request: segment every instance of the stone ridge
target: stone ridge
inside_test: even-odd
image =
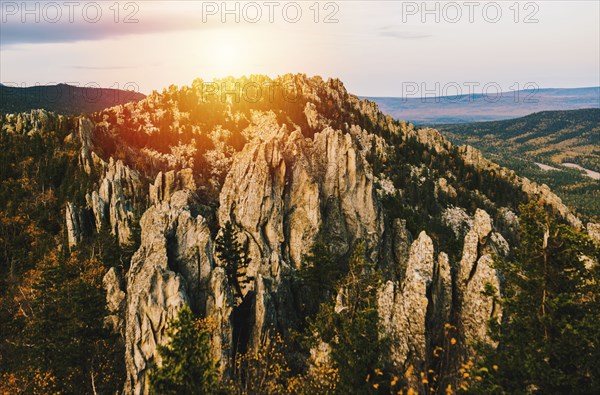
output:
[[[297,133],[281,133],[268,140],[248,144],[235,158],[220,195],[219,222],[232,221],[240,231],[240,241],[249,247],[252,264],[248,271],[255,280],[244,290],[244,299],[253,300],[249,348],[257,348],[268,326],[294,322],[295,309],[291,299],[291,275],[302,266],[302,261],[320,229],[329,229],[337,252],[345,254],[358,239],[365,241],[368,255],[376,257],[381,249],[385,221],[367,164],[351,136],[328,128],[308,140]],[[212,351],[224,362],[231,360],[233,326],[232,314],[239,305],[214,254],[214,242],[203,218],[190,216],[195,200],[193,191],[185,190],[173,193],[168,200],[155,202],[141,219],[142,242],[127,276],[126,353],[128,376],[127,393],[146,394],[145,372],[151,363],[158,362],[157,345],[165,343],[166,322],[182,304],[194,305],[219,324]],[[402,221],[393,226],[394,265],[401,269],[401,278],[388,277],[379,291],[378,304],[384,332],[392,341],[388,356],[398,368],[425,366],[428,359],[428,346],[435,340],[427,328],[433,325],[448,322],[452,314],[460,315],[468,345],[478,341],[491,342],[484,329],[490,317],[501,317],[500,308],[480,295],[488,283],[499,289],[498,275],[490,264],[492,251],[501,251],[502,236],[494,232],[490,215],[479,209],[472,221],[473,226],[465,238],[463,256],[457,278],[453,279],[447,253],[436,253],[432,239],[423,231],[411,244]],[[159,176],[152,190],[164,183]],[[469,345],[464,355],[473,353]]]

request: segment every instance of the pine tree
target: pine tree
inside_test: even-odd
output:
[[[320,304],[324,301],[329,300],[334,293],[338,282],[343,274],[342,268],[335,255],[331,253],[325,242],[321,240],[317,240],[313,245],[309,253],[303,259],[303,266],[298,272],[298,276],[300,288],[298,298],[301,305],[301,310],[306,318],[314,318],[319,309]]]
[[[215,241],[216,245],[215,249],[219,259],[225,262],[225,270],[228,282],[233,288],[238,297],[242,298],[242,285],[246,284],[252,281],[252,277],[247,276],[246,270],[251,261],[247,253],[238,240],[238,231],[229,220],[224,226],[221,234]]]
[[[316,333],[331,346],[331,356],[339,373],[339,387],[340,393],[354,394],[366,394],[371,392],[374,378],[379,379],[377,374],[380,354],[383,348],[383,342],[379,337],[379,320],[377,308],[377,291],[380,281],[380,277],[373,264],[366,261],[364,245],[360,243],[355,249],[349,261],[349,271],[339,284],[344,301],[342,309],[335,312],[335,301],[323,304],[317,316],[311,326],[311,332]]]
[[[165,395],[201,395],[218,393],[218,372],[216,364],[211,355],[210,346],[210,335],[209,331],[202,321],[197,319],[189,307],[184,306],[179,312],[177,317],[172,323],[168,333],[170,341],[167,345],[158,347],[162,360],[162,366],[151,371],[150,382],[154,393]]]
[[[588,236],[564,224],[560,224],[541,204],[534,202],[521,206],[520,226],[520,241],[515,261],[500,261],[496,264],[505,277],[504,298],[503,302],[506,318],[497,334],[499,342],[498,350],[488,350],[485,364],[487,368],[495,366],[481,387],[475,388],[475,393],[522,393],[527,391],[538,393],[600,393],[600,348],[598,342],[600,338],[600,306],[597,299],[600,292],[600,271],[597,263],[591,263],[600,258],[598,249],[591,243]]]
[[[28,369],[32,372],[48,373],[55,377],[60,386],[61,391],[67,393],[90,393],[96,390],[103,393],[112,392],[122,385],[121,359],[114,358],[119,346],[117,335],[110,334],[103,326],[103,318],[106,314],[105,305],[105,295],[102,286],[102,277],[104,270],[100,261],[94,258],[87,258],[78,248],[69,253],[52,250],[36,270],[37,275],[32,284],[31,314],[25,330],[25,340],[31,345]]]

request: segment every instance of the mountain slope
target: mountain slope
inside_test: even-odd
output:
[[[26,112],[37,109],[42,109],[67,115],[95,112],[113,106],[143,99],[145,95],[134,91],[73,86],[65,84],[37,86],[24,88],[7,86],[0,84],[0,114]]]
[[[141,100],[85,116],[66,117],[42,111],[4,116],[0,119],[2,153],[12,165],[1,171],[2,212],[13,219],[1,222],[3,243],[2,332],[6,340],[0,349],[10,373],[40,369],[76,386],[82,392],[91,392],[98,357],[112,355],[103,348],[57,368],[55,352],[31,353],[29,328],[44,328],[32,314],[20,314],[20,306],[62,306],[63,299],[47,301],[36,288],[62,289],[53,278],[22,293],[44,273],[56,273],[56,265],[46,266],[50,254],[75,262],[74,253],[102,260],[95,274],[86,274],[84,285],[97,288],[100,281],[106,292],[106,327],[123,342],[115,342],[126,373],[110,372],[116,379],[105,384],[107,389],[122,385],[126,394],[149,393],[148,374],[161,359],[158,346],[166,344],[169,322],[185,304],[214,325],[211,349],[225,378],[233,376],[240,353],[261,350],[270,334],[278,333],[288,345],[285,353],[297,375],[330,358],[335,336],[309,332],[322,306],[331,304],[332,319],[343,317],[351,302],[352,267],[357,259],[372,270],[369,328],[388,339],[376,358],[386,370],[405,379],[410,387],[423,382],[419,374],[437,365],[434,350],[443,343],[446,322],[459,329],[458,346],[449,354],[449,373],[477,354],[475,343],[496,344],[486,330],[489,320],[501,320],[501,274],[494,268],[492,256],[509,256],[517,242],[519,204],[542,201],[552,215],[583,234],[581,221],[546,187],[539,186],[485,159],[472,147],[455,147],[434,129],[418,129],[380,113],[376,105],[347,93],[341,81],[287,74],[274,80],[263,76],[206,82],[197,79],[190,87],[172,87]],[[214,249],[228,223],[237,231],[237,239],[249,262],[246,269],[234,270]],[[39,244],[25,260],[14,256],[11,235],[25,237],[18,251],[26,251],[38,228],[45,230]],[[257,86],[273,88],[257,100],[235,100]],[[298,340],[298,333],[313,337],[308,344]],[[360,385],[373,388],[368,378],[359,378]],[[333,266],[336,275],[320,276]],[[100,358],[105,368],[119,367]],[[54,342],[70,342],[70,338],[53,338]]]
[[[480,149],[496,161],[509,168],[540,183],[546,183],[572,206],[584,215],[596,217],[600,216],[600,206],[596,203],[600,197],[600,186],[598,180],[562,166],[563,163],[572,163],[596,172],[600,171],[600,109],[584,109],[580,110],[542,112],[511,120],[468,124],[440,125],[439,130],[456,144],[468,144]]]

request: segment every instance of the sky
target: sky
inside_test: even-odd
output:
[[[349,92],[362,96],[401,96],[411,89],[438,96],[480,92],[490,84],[504,91],[530,87],[555,88],[600,86],[600,1],[498,1],[494,2],[396,1],[219,1],[16,1],[0,0],[0,82],[6,85],[31,86],[57,83],[130,89],[146,93],[173,85],[189,85],[198,77],[206,81],[230,75],[303,73],[342,79]]]

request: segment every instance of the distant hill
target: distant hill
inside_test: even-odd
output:
[[[0,114],[27,112],[34,109],[43,109],[67,115],[96,112],[109,107],[129,102],[142,100],[146,95],[136,92],[113,89],[78,87],[65,84],[38,86],[23,88],[11,87],[0,84]]]
[[[418,98],[386,97],[366,97],[368,99],[376,102],[384,113],[388,113],[396,118],[419,124],[468,123],[472,122],[491,121],[521,117],[535,112],[546,111],[571,110],[585,108],[600,108],[600,87],[590,87],[588,88],[524,90],[512,92],[503,92],[500,98],[496,102],[492,94],[487,96],[479,94],[475,95],[463,95],[456,97],[442,97],[434,98],[430,97],[425,100]]]
[[[597,179],[600,168],[600,108],[563,111],[546,111],[532,114],[521,118],[499,121],[462,124],[436,125],[440,132],[456,144],[468,144],[480,149],[489,157],[502,165],[515,170],[519,174],[548,185],[572,206],[584,214],[600,216],[600,183]],[[566,167],[577,165],[589,170],[588,174]]]
[[[481,146],[484,151],[491,153],[522,157],[551,165],[559,165],[565,162],[572,162],[595,171],[600,171],[600,109],[583,109],[566,111],[548,111],[536,113],[520,118],[501,121],[447,125],[438,125],[437,128],[457,143]]]

